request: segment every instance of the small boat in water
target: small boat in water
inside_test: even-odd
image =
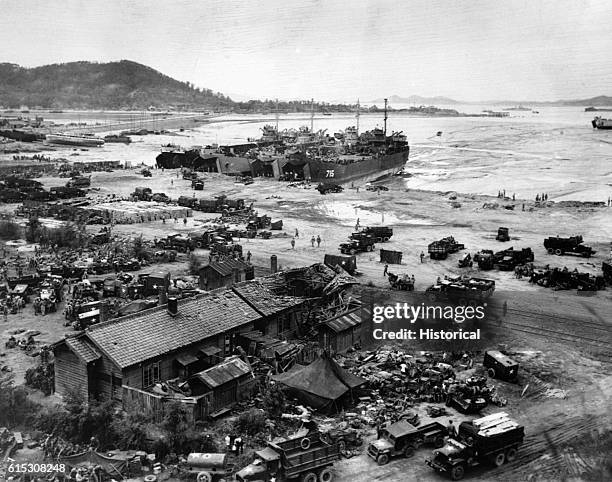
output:
[[[45,136],[47,142],[53,144],[67,145],[92,147],[101,146],[105,143],[104,139],[98,137],[94,135],[84,134],[49,134]]]
[[[593,128],[608,130],[606,129],[612,129],[612,119],[605,119],[598,116],[591,121]]]

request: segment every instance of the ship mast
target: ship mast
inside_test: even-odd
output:
[[[311,98],[311,125],[310,129],[311,133],[314,132],[314,100],[315,99]]]
[[[276,131],[278,134],[279,118],[279,112],[278,101],[278,97],[276,100],[276,113],[275,117],[276,121]]]
[[[388,99],[386,97],[384,100],[384,132],[385,142],[386,144],[387,132],[387,121],[388,117],[387,108]]]
[[[358,98],[357,103],[357,109],[355,117],[356,117],[356,131],[357,137],[359,134],[359,130],[360,112],[360,103]]]

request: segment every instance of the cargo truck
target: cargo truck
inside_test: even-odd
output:
[[[544,246],[547,250],[549,254],[562,255],[569,253],[576,254],[588,258],[597,252],[590,247],[583,244],[583,238],[580,234],[579,236],[573,236],[568,238],[554,237],[549,237],[544,240]]]
[[[299,478],[300,482],[331,482],[334,477],[331,467],[340,458],[341,452],[338,444],[331,444],[324,442],[321,438],[316,436],[311,437],[305,436],[277,442],[268,442],[267,447],[262,450],[255,452],[255,460],[236,474],[236,480],[240,482],[252,481],[271,482],[278,482],[291,480]]]
[[[368,447],[368,456],[374,459],[380,465],[386,465],[392,457],[400,456],[409,457],[413,456],[415,451],[423,444],[431,444],[438,448],[443,447],[445,437],[447,434],[447,429],[440,422],[434,422],[418,427],[414,426],[406,420],[401,420],[385,428],[380,438],[370,443]]]
[[[445,446],[434,451],[432,458],[426,460],[427,464],[438,472],[446,474],[453,480],[461,480],[469,469],[475,466],[487,463],[497,467],[516,459],[517,452],[524,439],[524,427],[509,418],[508,414],[501,412],[471,421],[462,422],[459,426],[458,432],[453,438],[449,438]]]

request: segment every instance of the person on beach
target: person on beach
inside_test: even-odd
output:
[[[314,236],[312,236],[311,241],[311,245],[314,249],[314,247],[316,240]]]
[[[316,240],[317,242],[317,247],[320,247],[321,241],[321,239],[319,235],[318,235]]]
[[[295,241],[294,237],[291,241],[291,245],[292,249],[295,249]]]
[[[386,263],[384,267],[383,276],[386,277],[388,272],[388,264]]]

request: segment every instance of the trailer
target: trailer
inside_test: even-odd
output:
[[[518,375],[519,363],[497,350],[491,350],[484,353],[483,365],[487,370],[487,374],[492,378],[497,378],[513,382],[517,382]]]
[[[179,464],[177,468],[180,475],[185,475],[189,478],[194,478],[199,482],[218,482],[231,480],[235,469],[234,465],[228,463],[228,455],[220,453],[189,453],[186,461]]]
[[[459,243],[451,236],[449,236],[433,242],[428,245],[428,252],[431,259],[441,260],[446,259],[448,255],[459,251],[465,248],[464,244]]]
[[[446,277],[442,280],[439,279],[435,284],[425,290],[431,300],[448,300],[462,304],[473,304],[476,302],[482,302],[490,297],[495,290],[495,280],[471,277],[450,277]]]
[[[544,240],[544,246],[547,250],[549,254],[554,254],[560,256],[567,253],[579,255],[586,258],[590,257],[597,252],[590,247],[583,244],[583,237],[579,235],[566,238],[556,237],[549,237]]]
[[[267,447],[262,450],[255,452],[255,460],[237,473],[235,477],[238,482],[254,481],[263,482],[279,482],[299,478],[303,482],[331,482],[335,476],[331,468],[341,455],[339,444],[330,444],[322,440],[318,435],[314,436],[298,437],[287,440],[267,443]]]
[[[388,463],[392,457],[403,456],[407,458],[412,457],[417,449],[425,444],[430,444],[438,448],[443,447],[447,429],[440,423],[435,421],[425,425],[417,427],[414,426],[406,420],[401,420],[386,428],[383,432],[381,437],[369,444],[367,452],[368,456],[375,460],[380,465],[384,465]]]
[[[487,462],[496,467],[502,466],[506,462],[513,462],[516,458],[517,452],[524,439],[524,427],[509,418],[508,414],[501,412],[471,421],[462,422],[459,426],[457,435],[449,439],[444,447],[434,450],[432,458],[426,460],[427,464],[437,472],[446,474],[453,480],[460,480],[464,477],[466,470]]]

